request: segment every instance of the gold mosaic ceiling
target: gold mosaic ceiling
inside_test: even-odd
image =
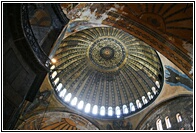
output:
[[[98,130],[98,128],[89,121],[82,117],[78,115],[72,114],[65,112],[51,112],[49,111],[44,114],[37,112],[33,115],[28,118],[22,123],[17,127],[17,130]]]
[[[160,2],[152,3],[137,3],[78,3],[78,5],[68,4],[61,4],[62,8],[67,11],[66,15],[73,21],[79,19],[90,18],[93,13],[93,18],[97,18],[97,22],[102,19],[101,23],[107,25],[123,30],[132,35],[139,38],[149,45],[156,49],[159,52],[171,61],[177,66],[186,74],[192,79],[192,68],[193,60],[192,62],[193,52],[193,3],[188,2],[184,3],[170,2],[158,3]],[[90,10],[90,14],[86,14],[88,10]]]
[[[69,107],[79,109],[77,110],[82,111],[91,116],[98,116],[108,118],[118,118],[136,113],[154,101],[160,92],[162,87],[163,71],[161,63],[157,53],[149,46],[142,41],[123,31],[110,27],[96,27],[77,32],[69,36],[62,41],[54,57],[58,62],[50,68],[54,70],[50,74],[50,79],[58,98],[62,103],[69,106]]]

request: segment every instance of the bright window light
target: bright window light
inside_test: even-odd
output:
[[[56,78],[54,82],[54,83],[56,86],[59,81],[59,78]]]
[[[85,110],[83,110],[87,113],[91,112],[90,111],[90,107],[91,107],[90,103],[87,103],[85,107]]]
[[[57,87],[56,86],[56,91],[59,92],[63,86],[62,83],[59,83]]]
[[[142,107],[142,105],[140,101],[138,100],[136,100],[136,104],[138,109]]]
[[[162,123],[160,119],[159,118],[156,122],[157,130],[163,130]]]
[[[131,109],[131,111],[135,111],[135,106],[133,105]]]
[[[62,99],[64,97],[66,93],[66,89],[64,88],[59,94],[59,95]]]
[[[182,118],[180,114],[178,113],[177,112],[176,117],[178,123],[182,121]]]
[[[156,81],[155,83],[158,88],[160,88],[160,86],[159,81]]]
[[[92,110],[92,114],[96,115],[98,112],[98,106],[96,105],[94,105]]]
[[[103,105],[100,109],[100,115],[103,116],[105,115],[105,107]]]
[[[55,65],[52,65],[50,69],[53,70],[55,67]]]
[[[123,105],[123,114],[127,114],[128,113],[128,109],[126,105]]]
[[[77,106],[77,107],[79,110],[83,109],[84,103],[83,101],[80,101]]]
[[[146,98],[144,97],[146,96],[142,96],[142,100],[144,104],[147,104],[148,102]]]
[[[112,116],[113,115],[113,111],[112,107],[109,107],[108,110],[108,116]]]
[[[55,70],[52,74],[52,80],[57,74],[57,72]]]
[[[153,95],[149,92],[147,93],[149,100],[153,99]]]
[[[157,92],[155,87],[152,87],[152,90],[155,95],[156,95],[156,91]]]
[[[115,110],[116,111],[116,115],[119,116],[121,115],[120,107],[118,105]]]
[[[168,116],[166,116],[165,119],[165,121],[167,129],[171,128],[171,124]]]
[[[56,63],[58,61],[54,58],[52,58],[51,61],[52,63]]]
[[[74,97],[71,102],[71,105],[74,106],[77,104],[77,97]]]
[[[130,106],[130,110],[131,112],[135,111],[135,107],[131,101]]]
[[[69,93],[65,96],[65,100],[64,98],[65,102],[69,102],[72,96],[72,95],[73,94]]]

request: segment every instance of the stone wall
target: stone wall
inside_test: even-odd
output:
[[[160,119],[162,123],[162,128],[165,130],[192,130],[193,128],[192,123],[193,125],[193,100],[192,96],[180,96],[164,102],[160,104],[150,111],[144,118],[138,126],[137,129],[142,130],[157,130],[157,125],[156,123],[158,119]],[[168,128],[166,125],[165,118],[168,116],[171,125],[172,126]],[[178,122],[176,116],[179,113],[182,119],[182,121]]]

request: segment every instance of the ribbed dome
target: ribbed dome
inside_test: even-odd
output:
[[[54,57],[58,62],[50,68],[54,70],[50,74],[50,79],[59,100],[69,106],[85,112],[91,116],[106,118],[117,118],[133,114],[144,108],[152,102],[157,96],[161,90],[162,87],[163,71],[161,63],[157,53],[149,46],[140,40],[125,32],[111,27],[96,27],[77,32],[69,36],[62,41]]]

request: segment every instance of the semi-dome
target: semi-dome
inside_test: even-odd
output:
[[[52,71],[49,74],[51,82],[58,98],[63,104],[73,109],[77,109],[79,112],[83,112],[87,115],[98,118],[114,119],[119,118],[133,114],[145,108],[156,99],[162,88],[163,70],[159,57],[155,50],[137,38],[121,30],[110,27],[94,27],[73,33],[62,41],[54,57],[57,61],[55,65],[51,66]]]

